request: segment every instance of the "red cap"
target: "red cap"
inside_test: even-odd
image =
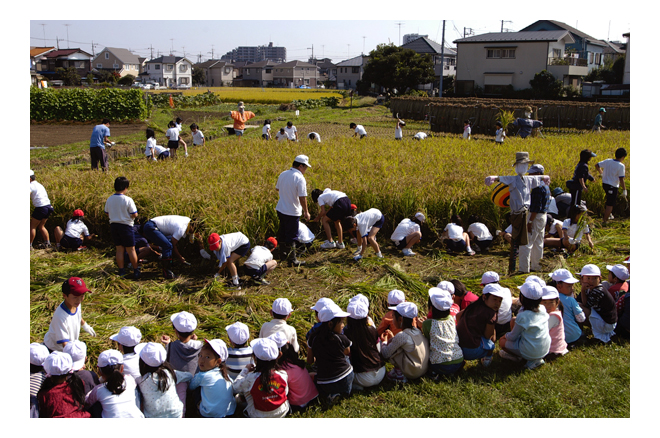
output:
[[[213,233],[209,236],[208,241],[210,250],[213,251],[218,250],[220,246],[220,242],[221,240],[219,234],[215,233]]]
[[[357,206],[355,204],[351,204],[351,210],[357,210]]]
[[[75,211],[74,209],[73,216],[76,217],[84,217],[84,212],[80,209],[76,209]]]
[[[84,282],[81,278],[76,277],[72,277],[63,283],[62,289],[63,293],[68,294],[70,293],[76,296],[82,296],[87,292],[92,293],[86,286]]]
[[[278,244],[277,240],[273,237],[268,237],[270,238],[266,239],[267,241],[272,243],[274,246],[276,248]]]

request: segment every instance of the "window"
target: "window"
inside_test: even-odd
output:
[[[490,59],[508,58],[510,59],[515,58],[515,49],[487,49],[487,58]]]
[[[179,80],[181,80],[180,84],[188,84],[189,82],[188,83],[189,78],[187,77],[183,77]]]
[[[266,69],[265,72],[266,74],[270,74],[272,73],[272,69]]]
[[[102,68],[103,67],[102,64],[99,63],[95,66],[98,68]]]
[[[161,65],[159,64],[155,64],[155,68],[156,70],[160,70]]]
[[[250,69],[245,69],[245,72],[248,77],[250,74]]]
[[[119,65],[118,64],[114,64],[113,62],[113,69],[118,69],[119,67]]]
[[[174,65],[170,64],[167,64],[166,66],[166,70],[169,71],[173,71],[174,69]]]
[[[352,73],[357,74],[360,72],[360,67],[352,67]]]
[[[562,50],[560,49],[553,49],[553,58],[561,58],[562,56]]]
[[[105,59],[109,59],[109,52],[105,52]]]
[[[588,61],[590,64],[593,63],[594,59],[594,55],[591,51],[589,54]]]
[[[186,72],[187,70],[187,64],[181,64],[180,67],[180,72]]]

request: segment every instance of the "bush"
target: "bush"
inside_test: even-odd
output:
[[[219,97],[215,93],[210,92],[195,95],[171,94],[174,105],[179,108],[201,107],[215,105],[222,103]],[[150,93],[149,95],[151,103],[158,108],[162,108],[169,107],[169,101],[170,93]]]
[[[143,92],[137,89],[123,90],[109,88],[105,89],[84,89],[78,88],[57,90],[53,89],[39,89],[31,86],[30,93],[30,119],[36,121],[55,120],[84,121],[99,120],[106,118],[117,121],[122,120],[133,120],[146,118],[148,114],[148,109],[145,103]]]
[[[116,82],[120,85],[122,85],[129,86],[133,84],[135,80],[135,76],[129,74],[121,78]]]

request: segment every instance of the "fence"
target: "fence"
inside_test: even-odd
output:
[[[462,133],[464,120],[470,120],[473,133],[494,135],[494,125],[501,110],[513,111],[516,118],[524,116],[524,108],[529,105],[533,110],[532,118],[542,121],[545,128],[555,128],[560,130],[579,129],[577,130],[591,129],[599,108],[603,107],[607,110],[602,123],[609,129],[630,130],[630,103],[610,103],[559,101],[495,99],[467,98],[437,98],[401,97],[391,99],[390,107],[392,114],[404,119],[429,121],[431,131],[437,132]]]

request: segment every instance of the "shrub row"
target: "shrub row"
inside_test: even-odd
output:
[[[308,109],[317,108],[321,107],[328,106],[334,107],[338,105],[340,100],[339,97],[322,97],[318,99],[294,100],[292,102],[296,107],[298,109]]]
[[[220,104],[222,103],[220,98],[214,93],[209,92],[192,95],[187,95],[179,93],[175,94],[165,93],[149,93],[150,102],[157,108],[164,108],[169,106],[169,97],[172,96],[172,100],[176,108],[190,108],[208,106]]]
[[[30,93],[30,118],[34,121],[45,121],[49,120],[64,121],[83,121],[100,120],[104,118],[109,118],[113,120],[134,120],[143,119],[148,116],[148,108],[142,91],[137,89],[126,90],[116,89],[92,89],[86,88],[56,89],[39,89],[31,86]]]

